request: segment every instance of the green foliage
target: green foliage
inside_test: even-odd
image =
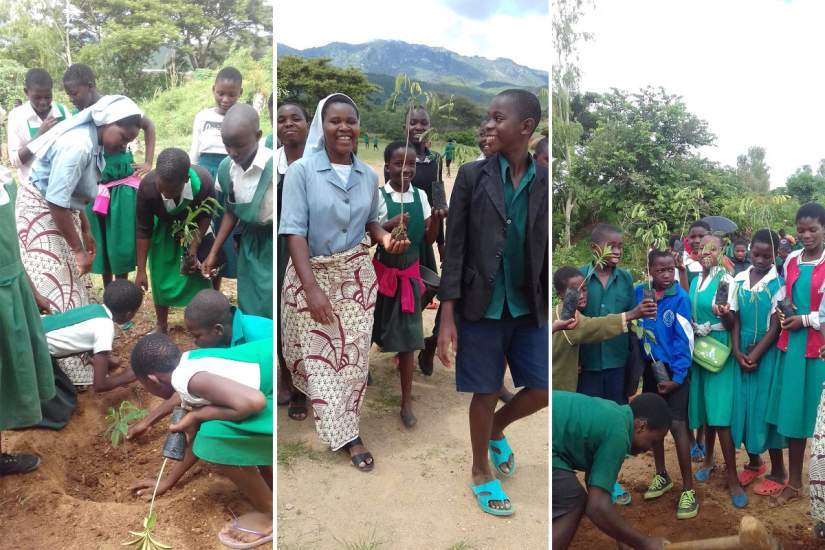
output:
[[[109,406],[105,419],[107,427],[103,435],[110,438],[112,447],[117,448],[128,433],[129,424],[146,417],[149,411],[139,408],[129,401],[122,401],[118,409]]]
[[[755,193],[746,193],[729,197],[723,205],[720,214],[730,219],[736,223],[742,236],[749,237],[757,230],[765,228],[775,230],[786,227],[792,227],[794,223],[796,210],[800,207],[798,201],[788,195],[767,195]]]
[[[24,83],[26,68],[15,61],[10,59],[0,59],[0,106],[9,111],[13,108],[14,100],[17,99],[26,100],[23,94]]]
[[[737,157],[737,175],[741,180],[744,187],[753,192],[758,193],[768,193],[770,185],[769,169],[765,161],[765,148],[756,146],[758,147],[750,147],[746,155],[741,155]]]
[[[129,531],[129,534],[137,538],[136,539],[122,543],[122,546],[130,546],[142,550],[171,550],[172,547],[159,542],[158,540],[154,538],[153,532],[157,522],[157,515],[151,512],[148,517],[144,518],[143,523],[144,530],[139,532]]]
[[[370,83],[362,72],[354,68],[343,69],[331,66],[328,58],[305,59],[293,56],[285,56],[278,59],[278,81],[279,85],[278,94],[279,99],[289,98],[294,99],[302,105],[312,114],[319,101],[334,91],[348,95],[358,105],[365,104],[368,95],[379,90],[378,86]]]
[[[822,202],[825,197],[825,158],[821,162],[815,174],[810,165],[805,165],[800,168],[792,175],[787,178],[785,189],[787,194],[793,196],[801,204],[815,201]]]
[[[214,197],[208,197],[194,210],[190,206],[186,208],[187,215],[183,219],[174,221],[171,230],[173,235],[178,238],[182,247],[186,250],[199,236],[199,227],[196,218],[206,212],[210,217],[214,217],[218,213],[224,209]]]

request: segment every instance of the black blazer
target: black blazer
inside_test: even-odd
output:
[[[487,159],[465,164],[459,170],[451,196],[447,221],[446,248],[438,296],[441,301],[455,300],[462,316],[472,322],[482,319],[491,299],[495,278],[502,260],[506,239],[507,220],[505,215],[504,194],[498,154]],[[530,190],[525,245],[526,262],[524,288],[532,313],[541,327],[546,323],[549,309],[549,205],[548,169],[536,165],[536,175]]]

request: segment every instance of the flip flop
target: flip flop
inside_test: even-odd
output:
[[[703,482],[707,482],[711,475],[715,470],[717,466],[714,465],[710,467],[701,468],[695,472],[694,476],[696,480]]]
[[[234,518],[230,524],[230,528],[240,532],[260,536],[258,540],[250,542],[240,542],[225,533],[218,533],[218,539],[225,547],[235,549],[247,549],[260,546],[273,541],[273,533],[265,533],[242,527],[238,523],[238,519]]]
[[[491,461],[492,461],[496,471],[501,475],[507,478],[511,477],[516,471],[516,464],[514,454],[505,436],[497,440],[490,439],[488,443],[488,453]],[[509,472],[502,471],[501,465],[508,463],[512,456],[512,462],[509,466]]]
[[[762,496],[775,496],[781,493],[787,484],[787,480],[785,480],[783,484],[769,478],[765,478],[754,487],[754,494]]]
[[[497,509],[489,506],[490,501],[500,501],[509,500],[502,487],[500,480],[495,479],[486,483],[471,487],[480,508],[486,513],[497,516],[509,516],[515,513],[511,502],[510,509]]]
[[[375,461],[373,456],[368,450],[350,457],[352,465],[362,472],[367,473],[372,471],[375,465]],[[343,448],[348,451],[353,445],[363,445],[361,438],[357,436],[357,438],[348,443]],[[365,462],[370,458],[372,462]],[[359,465],[363,462],[364,466]]]
[[[748,502],[748,497],[746,492],[742,492],[744,493],[740,495],[731,495],[731,501],[734,507],[739,509],[747,507]]]
[[[293,420],[298,421],[302,421],[306,419],[308,415],[307,413],[308,411],[306,404],[306,399],[305,399],[299,403],[294,404],[291,396],[289,403],[287,411],[288,417]],[[303,418],[295,417],[299,415],[303,415]]]
[[[758,478],[764,475],[767,471],[767,465],[763,463],[755,470],[745,467],[738,475],[738,480],[741,486],[745,487],[751,483]]]

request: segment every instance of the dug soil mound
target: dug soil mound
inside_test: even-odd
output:
[[[132,494],[130,487],[141,479],[156,479],[162,463],[161,449],[167,432],[168,419],[162,420],[135,442],[122,442],[116,449],[103,433],[106,428],[104,417],[109,407],[117,407],[125,399],[142,408],[150,408],[161,402],[137,384],[102,394],[96,394],[91,390],[80,393],[77,407],[68,426],[61,431],[31,430],[3,433],[3,451],[8,452],[34,452],[43,459],[40,468],[31,474],[0,478],[0,546],[4,549],[75,549],[82,550],[123,548],[120,543],[132,539],[128,531],[141,530],[143,519],[148,512],[148,503]],[[239,515],[250,510],[250,506],[231,482],[214,472],[208,464],[197,463],[174,488],[155,501],[158,522],[155,532],[157,540],[178,550],[223,549],[216,535],[234,513]],[[154,314],[150,294],[128,333],[120,333],[115,342],[115,355],[126,365],[136,341],[154,327]],[[193,347],[192,341],[181,327],[182,315],[178,310],[170,315],[171,336],[184,351]],[[169,461],[166,467],[168,472],[175,462]]]

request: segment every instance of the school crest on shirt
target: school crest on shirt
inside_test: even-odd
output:
[[[670,327],[673,325],[675,318],[674,312],[671,310],[666,310],[663,315],[663,320],[664,324],[668,327]]]

